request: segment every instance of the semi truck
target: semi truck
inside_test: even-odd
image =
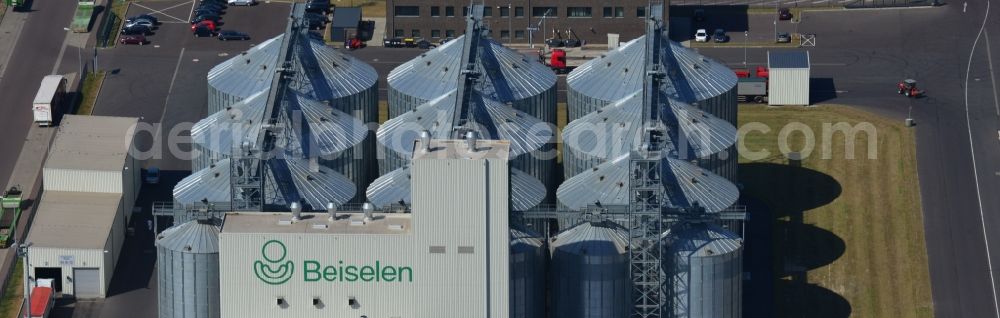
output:
[[[744,103],[749,102],[760,103],[764,103],[768,102],[768,86],[769,70],[759,65],[752,73],[751,70],[737,69],[734,72],[738,78],[737,89],[738,101]]]
[[[39,90],[36,94],[32,107],[33,111],[34,122],[42,127],[51,126],[54,122],[55,113],[63,108],[66,92],[66,80],[64,76],[60,75],[48,75],[42,79]]]
[[[52,286],[52,279],[39,279],[36,285],[32,289],[30,293],[30,299],[29,317],[34,318],[48,318],[54,305],[54,292]]]

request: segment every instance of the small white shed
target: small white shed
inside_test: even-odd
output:
[[[806,106],[810,104],[810,57],[808,51],[768,51],[769,81],[768,101],[769,105],[797,105]]]

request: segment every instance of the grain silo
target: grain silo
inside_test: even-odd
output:
[[[551,316],[558,318],[628,318],[632,307],[632,282],[629,270],[627,229],[608,221],[596,223],[583,223],[563,231],[551,239],[549,243],[552,255],[550,276],[551,300]]]
[[[158,318],[220,317],[219,245],[218,241],[220,230],[211,220],[193,220],[172,227],[159,234],[156,239],[157,254]]]
[[[691,105],[710,115],[736,125],[737,103],[736,76],[728,67],[668,39],[663,36],[659,63],[667,70],[665,74],[667,85],[661,88],[667,97]],[[572,122],[587,115],[601,110],[610,104],[620,101],[643,89],[643,70],[646,52],[646,41],[644,36],[629,42],[580,66],[567,76],[568,121]],[[698,159],[700,165],[736,183],[737,157],[735,147],[731,146],[726,151],[699,158],[691,154],[683,159]],[[564,175],[568,179],[590,166],[564,165]],[[564,162],[582,163],[590,161],[574,158],[575,153],[566,151]],[[578,146],[567,142],[568,147]]]
[[[495,100],[489,98],[476,91],[467,92],[468,96],[462,99],[464,104],[460,105],[457,95],[458,91],[454,90],[384,123],[377,132],[378,140],[382,147],[394,155],[387,155],[382,165],[393,169],[376,180],[369,189],[367,194],[373,203],[379,206],[400,201],[409,202],[408,193],[405,198],[398,194],[407,192],[409,184],[388,181],[401,176],[413,152],[413,141],[418,139],[423,131],[432,136],[452,136],[455,123],[456,113],[463,110],[470,114],[467,125],[480,134],[479,138],[511,141],[510,154],[512,158],[532,152],[544,146],[551,140],[553,133],[550,127],[534,117]],[[511,201],[515,210],[524,210],[537,205],[546,197],[547,189],[528,172],[512,167]]]
[[[403,205],[408,205],[412,202],[411,195],[411,178],[409,166],[405,166],[380,177],[370,184],[367,190],[367,197],[370,203],[378,207],[385,207],[396,204]],[[546,191],[544,185],[534,177],[514,168],[510,168],[510,208],[516,211],[524,211],[536,206],[544,200]]]
[[[303,210],[308,211],[313,210],[324,211],[327,203],[332,202],[336,205],[344,204],[356,196],[356,187],[348,178],[312,160],[293,158],[269,159],[266,166],[265,201],[272,210],[284,210],[291,202],[299,202],[303,204]],[[173,189],[174,202],[184,206],[202,202],[228,202],[232,199],[230,182],[232,171],[229,159],[224,159],[183,179]]]
[[[287,86],[302,99],[314,100],[358,119],[363,125],[357,128],[367,130],[367,124],[378,121],[378,76],[374,68],[355,58],[331,47],[305,33],[290,35],[299,37],[295,43],[293,65],[296,75]],[[225,111],[241,101],[262,92],[265,100],[272,81],[284,35],[280,35],[214,67],[208,75],[209,88],[208,111],[210,115]],[[335,154],[325,154],[319,158],[321,163],[351,178],[362,191],[373,178],[372,171],[374,167],[370,159],[376,156],[374,134],[369,131],[363,141]],[[224,154],[211,154],[193,159],[192,171],[200,170],[212,162],[226,157],[227,150]],[[198,144],[195,149],[204,151]],[[359,202],[364,198],[359,197],[354,201]]]
[[[510,317],[521,318],[545,318],[546,296],[545,292],[546,274],[546,263],[548,254],[545,248],[545,241],[537,233],[513,227],[510,230],[510,255],[509,259],[510,265]]]
[[[711,223],[683,222],[672,227],[664,236],[664,271],[667,275],[664,293],[667,301],[663,311],[670,317],[681,317],[685,318],[704,317],[737,318],[742,316],[742,263],[743,241],[737,234]]]
[[[463,53],[466,45],[475,46],[471,50],[475,51],[474,72],[480,76],[473,89],[487,98],[506,104],[553,127],[556,123],[557,78],[553,71],[534,58],[528,57],[486,37],[476,28],[479,41],[466,41],[466,35],[461,36],[421,55],[395,68],[388,76],[389,94],[389,118],[394,118],[455,90],[461,82]],[[555,168],[554,137],[540,148],[532,150],[532,155],[522,155],[512,160],[512,166],[538,178],[549,190],[554,189]],[[392,160],[391,154],[386,154],[390,161],[380,165],[380,173],[385,174],[400,167],[398,160]]]

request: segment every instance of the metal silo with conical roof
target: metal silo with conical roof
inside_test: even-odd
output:
[[[568,75],[567,82],[568,120],[572,123],[587,116],[596,117],[607,108],[616,104],[625,103],[643,89],[643,70],[646,52],[646,35],[625,44],[582,65]],[[737,78],[731,70],[723,65],[664,37],[661,41],[660,62],[667,70],[665,77],[667,84],[663,89],[663,94],[674,102],[682,103],[701,111],[706,115],[726,122],[735,127],[738,103],[736,90]],[[684,159],[697,159],[699,165],[735,182],[736,176],[737,155],[734,147],[731,143],[724,151],[701,157],[698,152],[686,153]],[[564,155],[564,175],[568,179],[608,159],[580,156],[579,152],[567,151]],[[564,139],[566,147],[579,148],[586,146],[576,144],[577,140],[587,141],[579,138]],[[637,125],[628,129],[640,129]]]
[[[545,318],[546,297],[545,293],[547,252],[545,248],[545,241],[539,234],[515,227],[510,227],[510,283],[509,287],[510,295],[510,317],[519,318]]]
[[[157,273],[158,317],[165,318],[204,317],[220,317],[221,313],[220,306],[219,247],[218,236],[221,230],[210,220],[193,220],[172,227],[159,234],[156,239],[157,257]]]
[[[667,302],[663,310],[670,317],[706,317],[735,318],[742,317],[742,263],[743,241],[738,235],[717,225],[700,222],[681,222],[664,233],[663,245],[664,271],[668,275],[664,290]]]
[[[630,277],[628,251],[628,230],[614,223],[606,222],[588,222],[577,225],[558,234],[548,242],[551,251],[550,276],[551,316],[558,318],[629,318],[632,305],[632,281]]]
[[[407,166],[414,151],[414,141],[426,134],[426,138],[462,139],[471,134],[476,138],[511,141],[511,208],[517,210],[526,210],[543,202],[552,187],[552,159],[535,156],[538,152],[552,146],[554,126],[531,114],[554,115],[554,105],[544,98],[529,93],[547,94],[548,90],[554,88],[554,76],[549,70],[540,75],[530,69],[536,66],[527,60],[514,59],[515,54],[482,36],[485,29],[481,23],[481,15],[472,14],[469,18],[466,35],[397,69],[390,77],[390,83],[399,98],[405,91],[410,97],[390,100],[390,115],[395,115],[378,129],[377,138],[384,155],[380,165],[382,176],[374,181],[366,192],[372,203],[379,206],[398,203],[407,204],[410,199]],[[513,106],[517,100],[524,106],[524,111]],[[552,86],[542,85],[550,79]]]
[[[254,142],[262,127],[260,117],[264,111],[278,61],[280,50],[286,36],[296,37],[291,51],[293,75],[287,86],[289,93],[282,95],[282,132],[287,152],[292,158],[302,158],[321,165],[347,177],[353,184],[353,193],[363,193],[373,178],[374,165],[371,159],[376,157],[375,138],[367,124],[377,122],[377,74],[374,68],[303,33],[293,33],[275,37],[213,68],[209,75],[209,117],[196,124],[192,129],[193,149],[202,154],[191,161],[194,172],[206,169],[215,162],[228,158],[233,151],[245,142]],[[349,198],[348,202],[364,202],[364,195]]]
[[[389,95],[389,118],[395,118],[454,90],[460,85],[459,76],[463,71],[462,58],[467,42],[475,43],[471,50],[477,53],[473,62],[473,71],[480,76],[474,89],[485,97],[510,106],[514,109],[531,116],[552,127],[556,124],[557,77],[550,69],[533,58],[528,57],[482,35],[479,41],[465,41],[467,34],[420,55],[396,68],[388,75]],[[555,157],[553,139],[541,148],[532,150],[532,154],[523,155],[512,160],[512,166],[537,178],[549,189],[554,189]],[[391,153],[387,153],[385,162],[380,165],[380,173],[385,174],[401,167],[398,159],[393,159]]]

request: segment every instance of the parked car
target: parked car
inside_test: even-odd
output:
[[[155,28],[155,24],[153,21],[146,19],[135,19],[131,21],[126,21],[123,26],[125,28],[134,27],[132,26],[140,25],[145,26],[151,29]]]
[[[209,8],[197,8],[193,11],[192,15],[195,16],[220,16],[225,13],[220,10],[213,9]]]
[[[779,20],[788,20],[792,19],[792,14],[790,13],[790,9],[786,8],[780,8],[778,11],[778,16]]]
[[[717,43],[721,43],[728,42],[729,38],[728,36],[723,29],[716,29],[713,34],[713,41]]]
[[[160,180],[160,172],[159,168],[155,167],[149,167],[146,171],[145,178],[144,176],[144,181],[148,184],[158,184]]]
[[[239,6],[251,6],[256,4],[256,0],[228,0],[228,4],[230,5]]]
[[[327,14],[331,12],[331,5],[329,0],[309,0],[306,6],[306,11],[309,12],[322,13]]]
[[[119,44],[132,44],[143,45],[146,43],[146,39],[144,35],[140,34],[133,34],[129,35],[122,35],[119,39]]]
[[[694,12],[693,17],[694,21],[698,22],[702,22],[706,20],[706,17],[704,9],[695,9]]]
[[[250,40],[250,36],[246,33],[241,32],[232,30],[225,30],[219,32],[217,36],[220,41],[237,40]]]
[[[447,37],[443,39],[442,38],[439,42],[439,45],[442,45],[450,41],[456,39],[453,37]]]
[[[791,38],[790,34],[786,32],[781,32],[783,33],[778,33],[776,37],[776,41],[779,43],[789,43],[791,42]]]
[[[430,49],[435,47],[437,46],[433,44],[429,41],[425,40],[421,39],[423,40],[418,41],[416,45],[417,45],[418,48],[423,49]]]
[[[403,41],[401,38],[395,37],[393,38],[384,38],[383,41],[383,46],[385,47],[394,48],[403,47]]]
[[[211,21],[216,24],[221,20],[221,17],[217,15],[213,15],[208,14],[204,15],[198,15],[189,22],[193,24],[198,23],[204,21]]]
[[[214,36],[214,29],[209,27],[205,25],[196,25],[192,30],[193,35],[196,37],[210,37]]]
[[[226,5],[222,3],[208,2],[202,2],[197,8],[211,9],[223,11],[226,9]]]
[[[126,27],[122,29],[122,34],[125,35],[152,35],[152,29],[146,26],[140,25],[135,25],[130,27]]]
[[[194,24],[192,24],[191,28],[192,32],[199,28],[205,28],[213,32],[217,29],[217,27],[215,23],[211,21],[201,21],[201,22]]]
[[[698,29],[695,34],[695,41],[698,42],[707,42],[709,37],[707,31],[704,29]]]
[[[125,20],[126,23],[136,20],[141,19],[145,19],[151,21],[155,24],[160,24],[160,23],[156,17],[150,14],[140,14],[140,15],[132,17],[130,17],[126,19]]]

